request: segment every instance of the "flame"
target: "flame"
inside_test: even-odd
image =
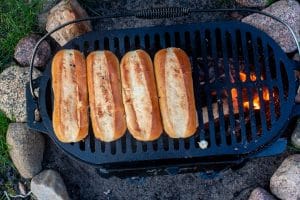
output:
[[[247,78],[247,77],[246,73],[242,72],[240,72],[239,76],[240,74],[240,80],[243,82],[245,82]],[[250,74],[250,80],[252,81],[256,81],[256,78],[255,74],[251,73]]]
[[[257,90],[253,95],[253,109],[255,110],[259,110],[260,108],[260,101],[259,96]],[[262,92],[262,97],[264,101],[269,101],[270,99],[270,97],[268,89],[265,87],[263,87]],[[236,88],[232,88],[231,91],[232,98],[234,99],[238,97],[238,92]],[[244,82],[247,80],[247,76],[244,72],[240,72],[240,79],[243,83]],[[249,101],[244,101],[243,103],[243,107],[246,109],[249,109],[250,106]],[[257,78],[255,74],[251,73],[250,74],[250,80],[252,81],[256,81]],[[244,91],[241,92],[244,93]],[[263,78],[262,79],[263,81]]]

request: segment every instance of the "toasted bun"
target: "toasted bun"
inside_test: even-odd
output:
[[[95,137],[101,140],[106,142],[110,142],[118,139],[123,136],[126,130],[126,124],[125,113],[123,104],[122,100],[121,87],[119,67],[119,62],[116,56],[112,52],[108,51],[96,51],[89,54],[87,58],[87,71],[88,83],[89,99],[91,115],[91,119],[94,133]]]
[[[122,59],[120,67],[121,68],[122,92],[126,115],[127,126],[130,132],[136,140],[147,141],[151,141],[157,139],[161,135],[162,131],[162,127],[160,113],[159,109],[157,92],[156,88],[152,62],[149,55],[145,51],[141,50],[137,50],[126,53]]]
[[[54,57],[52,63],[52,85],[54,97],[53,120],[53,125],[54,131],[58,139],[62,142],[76,142],[85,138],[88,134],[88,97],[87,90],[86,67],[84,56],[78,50],[60,50]]]
[[[173,138],[185,138],[194,134],[198,125],[195,104],[191,71],[191,65],[187,54],[182,50],[178,48],[166,48],[168,49],[163,49],[156,53],[154,60],[155,72],[158,90],[160,107],[161,111],[164,129],[169,136]]]

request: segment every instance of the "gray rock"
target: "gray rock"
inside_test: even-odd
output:
[[[294,154],[296,155],[292,155],[285,159],[278,169],[276,171],[271,178],[270,183],[270,188],[273,194],[277,196],[279,198],[285,200],[299,200],[300,198],[300,154]]]
[[[287,53],[293,52],[296,48],[296,44],[292,36],[292,35],[286,27],[280,23],[266,16],[258,14],[252,14],[242,19],[242,23],[243,22],[250,24],[262,30],[272,37],[277,43],[279,43],[283,50]],[[263,11],[278,17],[285,22],[290,25],[296,34],[299,39],[300,35],[300,5],[297,1],[293,0],[282,0],[272,4],[272,5],[264,9]]]
[[[46,12],[42,12],[37,15],[38,26],[40,31],[44,32],[46,27],[47,19],[49,13],[47,10]]]
[[[255,188],[251,193],[248,199],[249,200],[275,200],[275,198],[265,190],[263,188],[257,187],[259,188]]]
[[[29,131],[25,123],[11,123],[8,128],[6,139],[8,144],[10,148],[9,153],[12,160],[15,166],[19,172],[22,177],[27,178],[31,178],[42,170],[41,162],[42,164],[45,143],[44,138],[42,134],[37,132]]]
[[[53,170],[44,170],[33,178],[31,181],[31,189],[32,193],[36,196],[38,200],[47,200],[51,199],[60,200],[65,200],[70,199],[66,189],[66,187],[62,178],[59,173]]]
[[[234,0],[238,3],[243,6],[248,7],[264,7],[268,5],[270,0]]]
[[[300,149],[300,119],[297,120],[297,125],[291,137],[291,141],[292,143],[295,147]],[[298,102],[297,100],[299,100],[299,92],[296,97],[296,100]]]
[[[293,60],[300,62],[300,57],[299,53],[297,53],[293,56]]]
[[[19,63],[23,66],[29,66],[34,48],[37,43],[41,37],[37,35],[33,34],[30,35],[21,39],[18,43],[15,49],[14,57],[18,63]],[[40,45],[36,54],[34,62],[34,66],[37,67],[41,67],[45,66],[47,62],[51,55],[51,50],[50,46],[48,42],[44,40]]]
[[[0,109],[6,114],[8,118],[17,122],[26,122],[26,107],[25,86],[29,79],[29,68],[23,68],[16,65],[12,65],[3,71],[0,75]],[[36,78],[41,74],[38,70],[34,69],[33,77]]]
[[[48,11],[57,4],[60,0],[43,0],[42,5],[41,12],[45,12]]]
[[[300,87],[299,85],[297,92],[298,90],[297,96],[296,94],[295,101],[296,103],[300,103],[300,95],[299,90],[300,92]],[[294,132],[295,134],[295,131]]]
[[[56,5],[59,1],[60,0],[44,0],[42,4],[42,7],[40,12],[37,16],[38,22],[38,26],[41,31],[44,32],[46,27],[47,19],[50,9]]]

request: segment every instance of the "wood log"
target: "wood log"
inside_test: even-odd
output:
[[[229,115],[230,113],[229,106],[227,98],[221,100],[222,102],[221,106],[223,107],[223,112],[224,116]],[[218,104],[220,103],[213,103],[212,106],[212,111],[214,120],[219,118],[219,111]],[[203,123],[204,124],[208,123],[210,119],[209,120],[208,111],[208,107],[202,107],[202,111]],[[239,111],[237,99],[233,98],[232,107],[233,105],[233,113],[238,115]]]
[[[75,20],[80,18],[84,18],[88,17],[87,13],[86,12],[80,5],[76,0],[62,0],[61,2],[51,9],[48,15],[47,19],[46,28],[47,32],[49,32],[56,28],[58,26],[67,22]],[[74,38],[92,30],[91,22],[87,21],[83,21],[83,22],[71,24],[51,34],[51,37],[55,39],[61,46],[65,45],[66,43]]]

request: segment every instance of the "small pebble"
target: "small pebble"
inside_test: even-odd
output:
[[[109,188],[108,190],[103,192],[105,195],[108,195],[112,192],[111,191]]]
[[[206,140],[202,140],[199,142],[197,142],[200,148],[202,149],[206,149],[208,146],[208,142]]]
[[[234,11],[236,12],[232,12],[230,15],[233,19],[240,20],[243,18],[243,14],[242,16],[239,12]]]
[[[26,195],[26,189],[23,183],[19,182],[18,184],[18,188],[20,192],[22,195]]]

